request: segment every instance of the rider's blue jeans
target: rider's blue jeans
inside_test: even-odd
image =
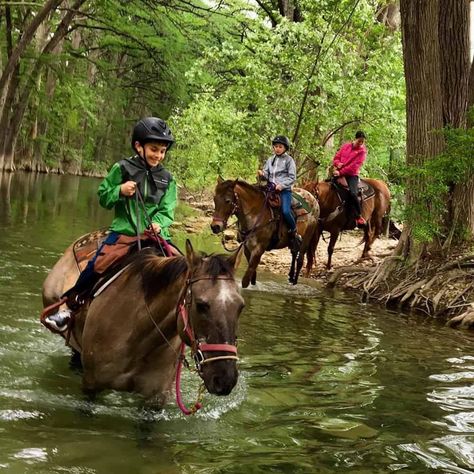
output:
[[[282,190],[280,193],[281,201],[282,213],[288,227],[288,232],[292,232],[296,230],[296,223],[291,210],[292,193],[291,190]]]

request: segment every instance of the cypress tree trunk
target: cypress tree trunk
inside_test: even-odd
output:
[[[444,0],[440,2],[439,29],[439,37],[441,53],[442,74],[443,112],[444,124],[457,128],[465,128],[467,120],[467,110],[469,103],[470,62],[469,33],[469,11],[470,5],[468,0]],[[451,184],[448,199],[448,209],[445,226],[448,237],[445,245],[449,245],[453,238],[461,240],[466,236],[458,231],[466,229],[470,238],[474,233],[474,181],[472,176],[468,176],[465,182],[456,185]]]
[[[441,71],[438,32],[438,22],[439,4],[438,0],[401,0],[400,5],[402,21],[402,38],[404,58],[406,89],[407,133],[407,164],[412,166],[421,165],[427,160],[438,155],[443,151],[444,141],[442,136],[439,132],[443,127],[442,113],[443,107],[441,84]],[[423,192],[424,184],[420,179],[410,178],[407,183],[407,205],[417,210],[408,220],[404,229],[404,236],[400,241],[398,252],[415,257],[419,256],[422,248],[415,248],[416,244],[411,237],[411,229],[418,212],[430,213],[429,202],[423,199]]]

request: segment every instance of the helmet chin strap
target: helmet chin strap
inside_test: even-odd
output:
[[[142,154],[144,155],[140,157],[144,160],[146,168],[151,168],[151,167],[148,163],[146,158],[146,154],[145,145],[142,145],[140,142],[140,144],[142,147]]]

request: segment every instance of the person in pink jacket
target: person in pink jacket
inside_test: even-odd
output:
[[[358,191],[359,171],[366,158],[367,150],[364,144],[366,138],[363,131],[356,131],[355,140],[344,144],[337,152],[333,159],[333,175],[345,177],[349,187],[351,199],[356,215],[356,223],[358,226],[367,224],[365,220],[361,215],[361,206],[357,195]]]

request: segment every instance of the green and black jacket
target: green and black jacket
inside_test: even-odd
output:
[[[98,193],[100,205],[107,209],[115,208],[115,216],[109,230],[131,236],[137,234],[137,214],[135,197],[125,197],[120,194],[120,185],[130,180],[136,181],[144,199],[146,211],[152,222],[160,225],[162,238],[170,240],[169,227],[174,222],[174,214],[177,203],[177,188],[176,183],[171,174],[160,164],[156,167],[150,168],[141,157],[136,156],[116,162],[99,186]],[[139,207],[138,231],[142,233],[147,226],[148,222],[140,205]]]

